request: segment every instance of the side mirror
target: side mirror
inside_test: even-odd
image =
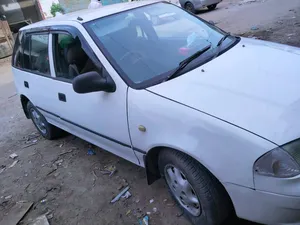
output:
[[[110,92],[114,92],[116,88],[115,84],[111,78],[110,77],[106,78],[101,77],[98,72],[94,71],[91,72],[89,72],[79,75],[73,79],[72,83],[73,87],[73,90],[77,93],[88,93],[101,91]]]

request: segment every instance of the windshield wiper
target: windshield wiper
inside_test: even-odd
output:
[[[221,38],[217,44],[217,47],[219,47],[227,38],[231,36],[231,35],[227,33],[228,34],[226,34]]]
[[[219,41],[216,46],[216,53],[213,58],[217,58],[215,57],[219,56],[221,50],[220,47],[225,40],[232,35],[228,34],[230,33],[226,33]]]
[[[167,76],[168,77],[164,80],[166,81],[170,79],[175,77],[178,73],[180,71],[185,68],[188,64],[210,49],[211,48],[211,44],[210,44],[206,46],[192,55],[187,58],[179,63],[179,65],[175,70],[174,72]]]

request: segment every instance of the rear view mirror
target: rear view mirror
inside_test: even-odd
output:
[[[110,92],[114,92],[116,88],[115,84],[111,78],[107,76],[107,78],[102,78],[104,77],[100,76],[98,72],[94,71],[90,72],[89,72],[76,76],[73,80],[72,84],[73,86],[73,90],[78,93],[88,93],[101,91]]]

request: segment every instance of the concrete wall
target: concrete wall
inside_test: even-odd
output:
[[[20,3],[15,2],[12,0],[2,0],[0,4],[0,14],[6,16],[7,20],[9,23],[13,23],[21,20],[25,20],[24,15],[19,4]]]
[[[32,22],[36,22],[41,20],[42,18],[38,5],[36,1],[37,0],[0,0],[0,14],[5,15],[9,23],[15,23],[24,20],[28,20],[29,18]]]

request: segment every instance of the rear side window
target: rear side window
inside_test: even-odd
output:
[[[31,69],[30,60],[30,44],[31,36],[27,35],[26,37],[25,35],[25,38],[23,46],[24,51],[23,54],[23,68],[26,69],[30,70]]]
[[[12,64],[15,67],[22,69],[30,70],[35,73],[50,76],[49,54],[48,51],[48,44],[49,34],[29,34],[24,36],[22,32],[18,34],[15,43]]]
[[[24,36],[22,41],[20,34],[16,41],[14,50],[13,65],[18,68],[29,70],[35,73],[43,75],[50,76],[50,72],[49,55],[48,48],[49,34],[28,34]]]
[[[30,47],[30,59],[31,69],[33,72],[40,73],[46,75],[50,75],[49,55],[48,52],[48,43],[49,35],[47,34],[33,34],[32,36],[31,34]]]
[[[22,68],[23,66],[22,67],[23,61],[23,51],[21,43],[22,43],[22,35],[23,37],[22,33],[19,33],[15,41],[14,50],[13,52],[12,63],[13,66],[18,68]]]

